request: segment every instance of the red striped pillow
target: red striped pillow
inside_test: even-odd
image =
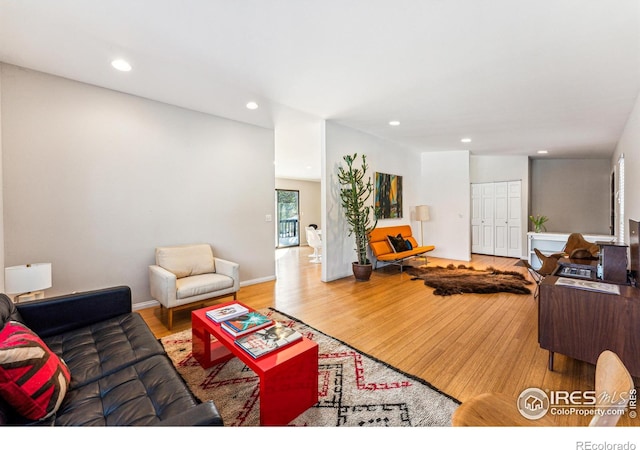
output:
[[[26,326],[18,322],[9,321],[0,332],[0,396],[24,417],[33,420],[40,420],[51,416],[57,411],[67,391],[70,380],[70,373],[65,363],[56,354],[52,352],[42,340]]]

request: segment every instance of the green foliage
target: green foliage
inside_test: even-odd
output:
[[[544,223],[548,221],[548,217],[542,215],[538,215],[536,216],[530,215],[529,218],[532,223],[533,223],[535,232],[547,231],[546,226],[545,228]]]
[[[356,248],[358,264],[368,264],[367,254],[368,234],[377,226],[377,216],[373,207],[368,204],[373,192],[373,184],[370,177],[365,181],[366,174],[368,167],[366,163],[366,155],[362,155],[362,163],[359,169],[353,166],[358,156],[357,154],[342,156],[346,164],[346,169],[341,165],[338,169],[338,179],[341,186],[340,195],[345,217],[349,226],[349,235],[355,235]],[[371,220],[372,212],[374,217],[373,224]]]

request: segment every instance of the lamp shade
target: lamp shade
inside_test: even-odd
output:
[[[38,263],[9,267],[5,268],[5,291],[10,294],[21,294],[46,289],[52,287],[51,268],[51,263]]]
[[[429,221],[430,217],[429,212],[429,207],[426,205],[420,205],[415,207],[415,217],[417,221]]]

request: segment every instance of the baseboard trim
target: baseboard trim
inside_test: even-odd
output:
[[[140,310],[159,306],[161,304],[157,301],[153,299],[149,300],[138,302],[132,304],[132,310],[137,311],[135,310]],[[270,277],[265,277],[248,280],[244,281],[240,283],[240,287],[242,287],[276,280],[276,276],[268,276]]]
[[[268,276],[270,277],[255,278],[257,279],[248,280],[241,282],[240,283],[240,287],[252,285],[276,280],[276,276]]]
[[[155,300],[149,300],[147,301],[140,302],[134,303],[132,304],[132,308],[134,311],[139,310],[155,307],[159,305],[159,302]]]

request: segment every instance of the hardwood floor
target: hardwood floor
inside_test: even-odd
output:
[[[500,294],[469,294],[444,297],[432,295],[432,289],[400,272],[397,266],[381,268],[374,272],[369,282],[357,282],[351,277],[327,283],[320,281],[321,265],[310,263],[308,255],[313,251],[308,247],[276,250],[276,281],[241,287],[237,299],[256,309],[271,307],[295,317],[309,325],[389,364],[423,379],[462,402],[475,395],[490,391],[506,393],[516,399],[525,388],[536,387],[546,390],[594,390],[594,366],[557,354],[553,373],[547,369],[548,352],[540,349],[537,340],[537,304],[532,295]],[[190,310],[174,312],[174,328],[170,331],[166,329],[160,308],[156,307],[139,311],[158,338],[190,327]],[[479,269],[491,266],[503,270],[517,270],[529,276],[525,268],[515,265],[517,259],[474,255],[471,262],[453,261],[429,257],[427,265],[467,264]],[[559,426],[583,426],[588,424],[590,416],[553,416]],[[618,425],[638,425],[638,419],[632,420],[625,414]],[[228,299],[208,302],[214,304]]]

